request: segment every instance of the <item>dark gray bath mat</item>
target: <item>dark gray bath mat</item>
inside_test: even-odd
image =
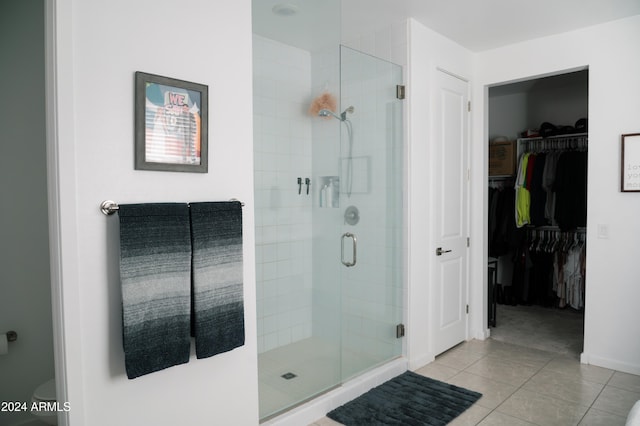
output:
[[[380,425],[427,426],[446,425],[472,405],[480,398],[482,394],[429,378],[407,371],[328,413],[328,417],[347,426],[371,426]]]

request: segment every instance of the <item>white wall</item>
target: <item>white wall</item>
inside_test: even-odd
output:
[[[2,244],[0,255],[0,334],[14,329],[18,334],[18,341],[9,344],[9,354],[0,356],[0,401],[28,401],[37,386],[54,377],[53,347],[51,311],[51,293],[49,269],[44,90],[44,2],[11,0],[0,2],[0,56],[4,58],[0,73],[0,92],[5,100],[0,103],[0,127],[3,131],[0,146],[0,197],[2,204],[0,211],[0,240]],[[32,418],[28,412],[11,412],[2,410],[0,414],[0,424],[11,425]]]
[[[158,424],[256,424],[258,420],[253,180],[251,18],[249,1],[228,2],[205,0],[174,2],[140,1],[56,0],[55,7],[57,44],[54,58],[58,99],[57,126],[58,150],[50,154],[58,168],[59,198],[53,200],[55,215],[62,232],[58,240],[63,252],[58,264],[61,282],[60,297],[63,307],[64,342],[58,353],[64,354],[62,369],[67,369],[70,425]],[[246,342],[243,347],[207,359],[197,360],[132,380],[125,378],[121,332],[121,295],[119,286],[117,216],[105,217],[97,208],[103,199],[113,199],[118,203],[166,201],[226,200],[234,197],[244,201],[244,289]],[[143,71],[209,85],[209,174],[134,171],[134,71]]]
[[[640,92],[640,60],[637,55],[640,45],[640,15],[629,18],[560,35],[533,40],[478,54],[474,98],[485,100],[474,113],[472,165],[472,211],[484,211],[483,215],[472,217],[473,239],[486,240],[486,197],[487,156],[486,141],[488,137],[487,116],[487,86],[494,84],[589,67],[589,154],[586,293],[584,362],[638,374],[640,373],[640,323],[637,319],[637,302],[640,298],[640,288],[637,277],[640,273],[635,236],[640,235],[640,223],[636,220],[640,207],[640,197],[636,194],[620,193],[620,134],[640,131],[640,106],[636,94]],[[485,281],[486,260],[483,256],[484,247],[472,246],[474,256],[471,277],[481,277]],[[485,282],[474,281],[473,308],[483,310],[484,300],[482,294]],[[598,225],[607,226],[610,236],[605,239],[597,238]],[[529,52],[545,52],[543,60]],[[475,318],[473,327],[480,328],[481,320]]]
[[[500,96],[491,96],[489,99],[489,141],[497,137],[503,136],[507,137],[511,140],[515,140],[518,137],[519,133],[527,128],[527,101],[528,97],[526,93],[514,93]]]
[[[431,230],[432,207],[429,202],[430,188],[438,177],[431,175],[430,168],[432,146],[435,142],[432,135],[432,97],[438,68],[470,81],[473,74],[472,54],[468,51],[412,19],[409,22],[409,37],[408,80],[407,86],[409,115],[408,132],[409,143],[407,152],[408,164],[408,256],[408,347],[409,367],[413,369],[432,361],[435,355],[429,339],[430,319],[430,296],[429,287],[432,268],[430,264],[434,261]],[[474,313],[479,319],[482,315],[482,311]]]
[[[489,140],[499,136],[505,136],[513,140],[519,137],[520,133],[527,129],[538,129],[542,122],[550,122],[558,126],[563,125],[574,126],[576,121],[588,115],[588,70],[568,73],[555,76],[493,87],[489,91]]]
[[[407,21],[391,22],[375,31],[371,32],[365,32],[355,37],[342,40],[342,44],[356,50],[399,65],[406,67],[408,62],[407,39]],[[353,34],[356,27],[349,23],[349,32]]]
[[[530,91],[527,108],[527,128],[538,128],[542,122],[549,122],[559,126],[563,125],[574,126],[577,120],[588,116],[588,71],[569,73],[543,79],[536,81]]]

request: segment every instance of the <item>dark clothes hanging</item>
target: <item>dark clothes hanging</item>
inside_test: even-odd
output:
[[[530,283],[530,274],[532,263],[527,243],[523,240],[514,255],[514,268],[513,273],[512,286],[505,290],[505,302],[512,305],[521,304],[530,304],[526,302],[528,299]]]
[[[553,254],[539,251],[531,252],[533,266],[530,271],[531,275],[530,280],[530,289],[527,302],[533,304],[540,305],[544,307],[553,307],[556,303],[556,298],[553,292]]]
[[[555,218],[561,230],[566,231],[586,226],[587,198],[587,153],[579,151],[568,151],[561,154],[557,164],[556,177],[553,189],[556,194],[556,201]]]
[[[497,220],[497,207],[500,189],[489,187],[489,197],[488,226],[488,250],[489,256],[494,256],[492,255],[494,240],[494,234],[495,234],[498,221]]]
[[[584,305],[584,295],[585,273],[584,265],[585,249],[584,233],[579,231],[538,231],[530,229],[515,255],[514,260],[513,285],[504,289],[504,296],[499,303],[530,305],[534,304],[546,307],[559,307],[563,308],[569,305],[574,309],[582,309]]]
[[[511,187],[500,189],[491,189],[490,193],[489,238],[489,255],[492,257],[498,257],[506,254],[518,246],[522,236],[522,230],[516,227],[514,214],[515,196],[515,189]]]
[[[545,165],[546,154],[542,153],[537,155],[532,172],[530,191],[530,215],[531,223],[535,226],[542,226],[547,225],[545,218],[545,209],[547,196],[546,192],[543,188],[543,173]]]
[[[537,157],[537,153],[531,153],[528,158],[527,167],[525,175],[525,180],[523,186],[528,189],[530,189],[533,176],[533,171]]]
[[[533,143],[521,146],[527,154],[521,157],[520,161],[527,161],[525,169],[518,163],[518,170],[523,170],[523,175],[518,177],[518,184],[527,189],[530,195],[527,214],[528,226],[516,228],[516,191],[510,189],[490,189],[489,228],[489,256],[511,259],[513,263],[511,285],[498,286],[497,303],[530,305],[534,304],[549,307],[564,307],[569,305],[575,309],[582,309],[584,297],[584,272],[580,275],[575,257],[578,249],[584,251],[583,233],[575,228],[586,226],[587,178],[587,151],[572,151],[572,149],[587,149],[585,137],[577,142],[571,138],[560,143],[537,145]],[[567,261],[568,253],[573,256],[572,261]]]

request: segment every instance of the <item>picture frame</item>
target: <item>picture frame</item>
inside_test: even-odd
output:
[[[630,134],[621,134],[621,192],[640,192],[640,133],[634,133]]]
[[[200,84],[137,71],[135,75],[135,170],[208,173],[208,86]]]

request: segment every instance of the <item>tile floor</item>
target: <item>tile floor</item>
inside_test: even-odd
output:
[[[521,306],[497,305],[497,327],[491,329],[491,338],[503,342],[512,343],[522,346],[579,357],[582,352],[583,344],[584,314],[571,309],[565,309],[547,308],[539,306]]]
[[[598,425],[609,426],[624,425],[629,411],[635,402],[640,399],[640,377],[599,367],[580,364],[577,354],[537,349],[490,338],[484,341],[473,340],[459,345],[437,357],[435,361],[417,370],[420,374],[480,392],[484,395],[478,402],[453,421],[450,425],[506,425],[510,426],[527,425],[551,426],[556,425]],[[315,422],[311,426],[332,426],[340,424],[325,417]]]

